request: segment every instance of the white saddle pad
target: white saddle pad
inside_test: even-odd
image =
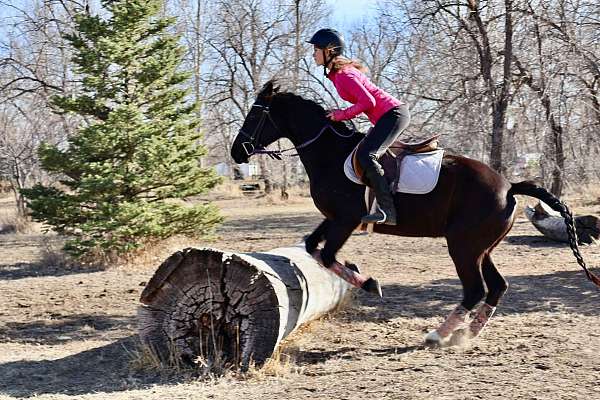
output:
[[[438,182],[444,150],[441,149],[430,152],[413,154],[405,156],[402,161],[400,171],[400,178],[396,188],[396,192],[415,194],[426,194],[433,190]],[[351,154],[345,159],[344,168],[345,175],[353,182],[359,184],[363,184],[357,176],[352,165]]]

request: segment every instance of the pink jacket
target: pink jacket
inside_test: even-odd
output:
[[[351,107],[341,110],[337,110],[333,111],[333,119],[338,121],[351,119],[363,112],[367,115],[370,121],[375,125],[382,115],[394,107],[405,104],[373,84],[367,77],[367,76],[354,67],[347,66],[336,72],[329,72],[328,77],[333,83],[337,91],[341,98],[353,104]]]

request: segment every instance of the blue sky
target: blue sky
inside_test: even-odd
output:
[[[353,23],[360,22],[362,18],[367,17],[377,2],[374,0],[326,0],[328,4],[332,6],[334,23],[346,26]],[[6,0],[0,2],[0,18],[8,14],[12,14],[16,11],[5,5],[7,4],[11,4],[19,6],[27,3],[26,0]]]
[[[327,0],[327,3],[331,5],[333,10],[332,18],[334,23],[341,29],[353,24],[358,23],[364,18],[368,18],[369,14],[372,13],[373,9],[376,5],[376,0]]]
[[[347,33],[350,27],[368,18],[376,5],[376,0],[325,0],[332,7],[332,16],[331,27]],[[16,14],[16,10],[6,5],[9,4],[20,6],[27,4],[28,0],[0,0],[0,33],[4,31],[2,24],[7,22],[4,18],[8,15]]]

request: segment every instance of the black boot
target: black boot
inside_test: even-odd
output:
[[[376,223],[380,224],[384,223],[388,225],[396,225],[396,211],[392,195],[390,191],[389,186],[385,178],[381,175],[375,166],[369,166],[364,173],[369,183],[369,186],[374,190],[376,199],[378,204],[378,209],[372,214],[364,216],[361,221],[364,223]]]

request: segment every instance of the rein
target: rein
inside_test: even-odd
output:
[[[248,156],[256,154],[265,154],[274,159],[282,160],[282,156],[293,157],[299,156],[297,151],[307,147],[319,139],[327,129],[331,129],[338,137],[345,138],[351,138],[357,131],[353,131],[350,135],[344,135],[338,132],[332,125],[328,123],[324,125],[316,136],[304,142],[300,145],[281,150],[268,150],[258,143],[267,118],[276,130],[281,134],[282,132],[277,125],[270,114],[270,110],[269,106],[254,104],[251,107],[257,107],[262,109],[262,114],[258,124],[251,136],[242,130],[238,132],[250,140],[247,142],[243,142],[242,145]],[[297,154],[285,154],[295,150]]]

